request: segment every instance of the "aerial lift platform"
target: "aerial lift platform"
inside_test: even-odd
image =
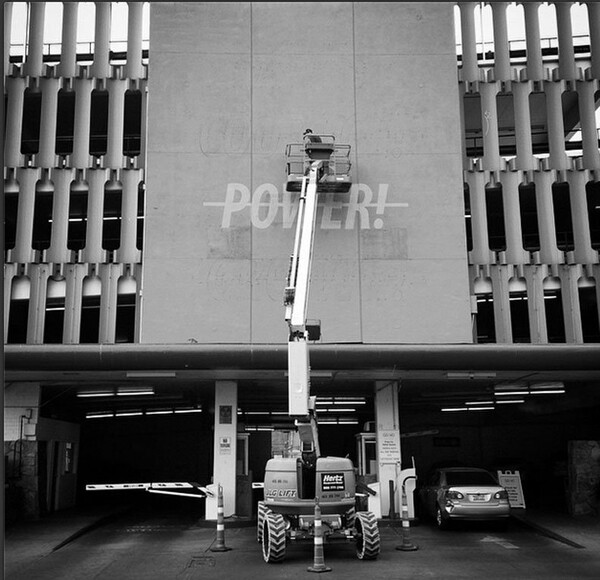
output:
[[[351,184],[349,155],[350,145],[336,145],[334,135],[315,135],[311,133],[306,135],[297,157],[294,152],[298,143],[286,146],[288,179],[287,190],[300,192],[297,226],[284,297],[285,317],[289,329],[288,346],[288,414],[295,422],[301,447],[286,457],[271,458],[266,464],[264,483],[264,499],[258,502],[257,517],[257,540],[262,543],[263,558],[268,563],[279,562],[284,559],[287,542],[299,540],[315,540],[315,504],[318,503],[321,515],[323,541],[345,540],[355,543],[357,557],[362,560],[376,559],[380,550],[380,539],[377,519],[371,511],[356,511],[356,483],[354,467],[350,458],[321,457],[315,408],[316,397],[310,395],[309,329],[306,321],[317,209],[318,193],[326,191],[349,191]]]

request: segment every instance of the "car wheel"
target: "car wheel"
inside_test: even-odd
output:
[[[445,514],[440,506],[437,506],[436,513],[436,524],[439,529],[444,530],[449,527],[449,517]]]

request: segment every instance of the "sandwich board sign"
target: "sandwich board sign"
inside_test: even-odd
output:
[[[525,508],[525,503],[519,470],[515,471],[497,471],[499,484],[505,488],[508,494],[509,503],[511,508]]]

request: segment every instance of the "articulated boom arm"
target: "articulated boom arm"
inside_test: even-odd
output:
[[[284,301],[286,309],[285,317],[289,327],[288,358],[288,380],[289,414],[295,418],[304,452],[313,452],[320,455],[314,406],[315,398],[310,396],[310,368],[308,348],[308,334],[306,323],[310,277],[317,209],[317,186],[319,171],[323,162],[317,160],[311,164],[308,177],[303,179],[300,197],[294,246]]]

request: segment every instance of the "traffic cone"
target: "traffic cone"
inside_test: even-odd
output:
[[[330,567],[325,566],[324,561],[323,536],[321,514],[321,510],[318,503],[315,499],[314,533],[314,561],[313,566],[308,567],[307,571],[319,573],[332,571]]]
[[[225,545],[225,531],[224,518],[223,495],[223,490],[221,485],[219,483],[218,488],[217,520],[217,526],[216,545],[210,549],[213,552],[222,552],[232,550]]]
[[[396,550],[407,551],[411,551],[418,550],[418,546],[414,545],[411,541],[410,536],[410,527],[408,511],[407,499],[405,491],[403,486],[402,493],[402,545],[396,546]]]

